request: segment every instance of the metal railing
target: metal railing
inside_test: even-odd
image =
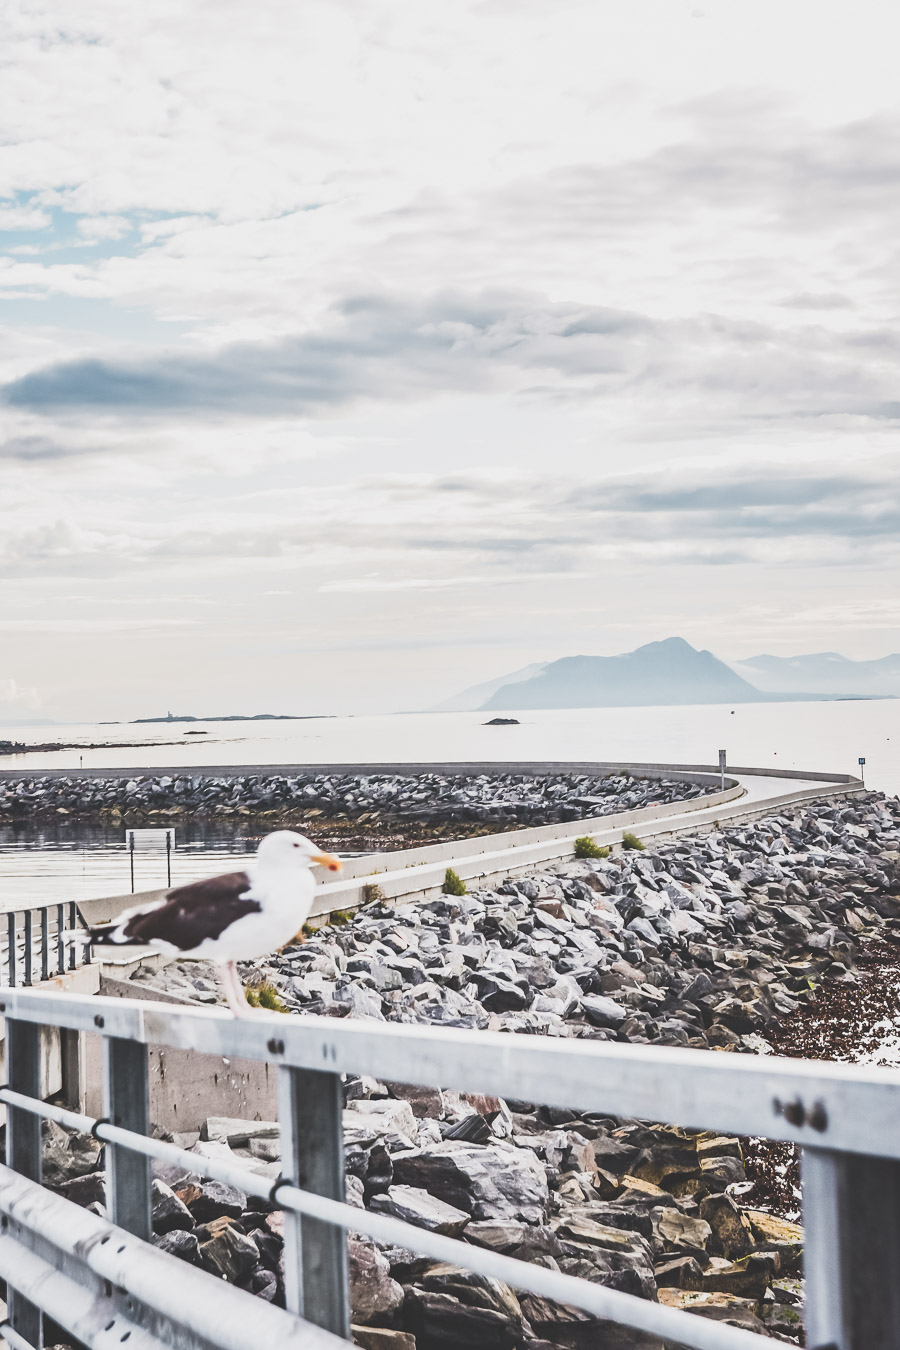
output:
[[[586,1313],[695,1350],[763,1350],[767,1337],[467,1244],[344,1203],[342,1073],[363,1073],[381,1078],[797,1143],[803,1150],[807,1346],[826,1350],[886,1350],[900,1345],[900,1073],[886,1069],[600,1042],[565,1042],[513,1035],[275,1015],[239,1021],[215,1009],[177,1010],[162,1004],[0,988],[0,1011],[6,1018],[7,1085],[0,1094],[8,1110],[7,1165],[0,1169],[0,1274],[8,1282],[10,1315],[3,1333],[15,1348],[40,1345],[42,1312],[97,1350],[127,1341],[130,1349],[242,1350],[268,1336],[279,1346],[327,1350],[350,1337],[346,1230],[463,1268]],[[273,1182],[229,1161],[204,1158],[149,1136],[148,1051],[153,1044],[278,1064],[282,1177]],[[285,1310],[273,1307],[151,1246],[150,1159],[165,1161],[239,1187],[285,1211]],[[94,1119],[40,1100],[41,1026],[101,1034],[104,1048],[104,1119]],[[41,1116],[92,1134],[106,1144],[107,1220],[40,1187]]]
[[[69,942],[65,940],[65,934],[75,931],[84,932],[84,926],[76,902],[70,901],[7,911],[4,924],[0,918],[0,972],[5,968],[8,985],[12,988],[22,984],[27,987],[92,962],[91,945],[83,941]]]

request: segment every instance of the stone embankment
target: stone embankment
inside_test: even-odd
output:
[[[324,844],[354,846],[359,836],[400,842],[535,825],[542,825],[702,796],[705,788],[686,782],[636,778],[624,773],[615,775],[453,774],[322,773],[217,775],[213,772],[182,775],[148,775],[135,778],[33,775],[0,780],[0,823],[57,820],[119,822],[131,826],[217,820],[266,829],[283,824],[310,830]]]
[[[900,914],[900,803],[870,794],[822,803],[600,859],[562,863],[491,890],[392,908],[376,901],[343,925],[327,927],[244,978],[274,983],[288,1011],[569,1037],[765,1053],[768,1034],[811,1011],[829,991],[856,989],[855,954],[866,943],[896,944]],[[772,1188],[757,1146],[746,1141],[521,1101],[492,1101],[360,1078],[348,1082],[344,1131],[351,1202],[671,1305],[787,1339],[799,1337],[802,1230],[772,1211]],[[352,1245],[353,1299],[358,1343],[380,1350],[522,1349],[659,1346],[632,1333],[602,1329],[580,1314],[409,1254],[355,1239]],[[280,1218],[236,1197],[217,1209],[195,1177],[165,1173],[176,1199],[158,1187],[158,1205],[181,1219],[158,1218],[159,1242],[267,1297],[280,1296]],[[200,1153],[231,1148],[252,1165],[277,1168],[271,1126],[208,1122],[206,1140],[182,1139]],[[211,971],[186,963],[143,978],[209,1003],[218,997]]]

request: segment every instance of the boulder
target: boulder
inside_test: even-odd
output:
[[[68,1199],[85,1208],[96,1202],[105,1204],[105,1174],[100,1170],[74,1179],[64,1184],[60,1188],[63,1195]]]
[[[250,1121],[235,1118],[211,1117],[206,1119],[200,1136],[202,1140],[225,1143],[232,1147],[246,1147],[252,1139],[265,1138],[277,1138],[279,1131],[278,1122]]]
[[[200,1256],[198,1238],[191,1232],[176,1228],[154,1237],[153,1242],[160,1250],[196,1265],[200,1264]]]
[[[759,1318],[757,1302],[725,1293],[688,1291],[675,1288],[659,1288],[658,1301],[662,1304],[689,1312],[763,1335],[767,1334],[765,1323]]]
[[[522,1312],[517,1298],[509,1287],[497,1281],[440,1264],[430,1267],[408,1292],[404,1315],[405,1326],[415,1335],[417,1345],[425,1350],[457,1350],[463,1346],[473,1350],[511,1350],[519,1344],[524,1330]]]
[[[728,1194],[714,1194],[706,1197],[700,1204],[700,1216],[710,1227],[713,1232],[707,1247],[711,1252],[732,1260],[748,1255],[754,1248],[755,1242],[749,1221]]]
[[[405,1084],[387,1083],[386,1086],[391,1097],[408,1103],[413,1114],[417,1119],[430,1118],[439,1120],[443,1118],[445,1109],[444,1093],[438,1089]]]
[[[161,1236],[178,1229],[190,1232],[194,1226],[194,1219],[188,1208],[178,1197],[170,1186],[158,1179],[153,1179],[151,1186],[151,1211],[153,1232]]]
[[[243,1234],[227,1219],[221,1218],[215,1220],[197,1235],[200,1240],[199,1250],[201,1266],[210,1273],[231,1283],[237,1283],[259,1263],[259,1251],[252,1239]]]
[[[387,1134],[394,1134],[414,1145],[418,1136],[418,1126],[417,1121],[409,1102],[388,1098],[374,1100],[364,1099],[353,1101],[347,1111],[352,1120],[352,1114],[376,1117],[378,1131]]]
[[[241,1218],[247,1203],[247,1197],[243,1192],[221,1181],[207,1180],[195,1189],[196,1193],[187,1202],[187,1206],[196,1223],[204,1223],[220,1217]]]
[[[411,1334],[400,1330],[352,1325],[351,1330],[354,1343],[364,1350],[417,1350],[415,1339]]]
[[[470,1215],[421,1189],[403,1185],[390,1186],[387,1191],[373,1196],[369,1208],[376,1212],[387,1214],[429,1231],[455,1237],[459,1235],[470,1221]]]
[[[601,1027],[617,1027],[628,1017],[628,1010],[623,1006],[611,998],[601,995],[590,994],[582,997],[580,1007],[592,1024]]]
[[[652,1211],[654,1223],[654,1234],[667,1249],[697,1253],[704,1253],[712,1233],[712,1227],[703,1219],[688,1215],[671,1208],[660,1208]]]
[[[68,1131],[54,1122],[48,1120],[43,1122],[42,1135],[42,1177],[44,1184],[58,1190],[68,1182],[94,1172],[98,1169],[100,1154],[102,1146],[91,1137]]]
[[[546,1171],[531,1150],[494,1146],[462,1145],[447,1140],[443,1144],[394,1157],[394,1179],[397,1184],[420,1188],[478,1219],[519,1219],[531,1223],[544,1222],[550,1201]]]
[[[348,1240],[348,1253],[350,1284],[350,1298],[354,1321],[364,1325],[381,1320],[389,1320],[404,1304],[404,1292],[400,1285],[391,1278],[389,1262],[373,1245],[351,1236]]]

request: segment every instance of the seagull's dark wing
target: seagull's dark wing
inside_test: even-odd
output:
[[[261,903],[248,895],[250,880],[245,872],[238,872],[187,884],[170,890],[164,901],[131,914],[124,922],[119,921],[109,925],[107,941],[129,945],[138,945],[155,941],[165,941],[183,951],[193,950],[206,939],[216,939],[230,925],[245,916],[261,912]]]

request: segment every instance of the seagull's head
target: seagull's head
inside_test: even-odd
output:
[[[335,855],[321,851],[307,838],[293,831],[282,830],[271,833],[263,838],[258,847],[257,856],[260,862],[270,865],[293,867],[311,867],[317,864],[333,872],[341,871],[342,863]]]

